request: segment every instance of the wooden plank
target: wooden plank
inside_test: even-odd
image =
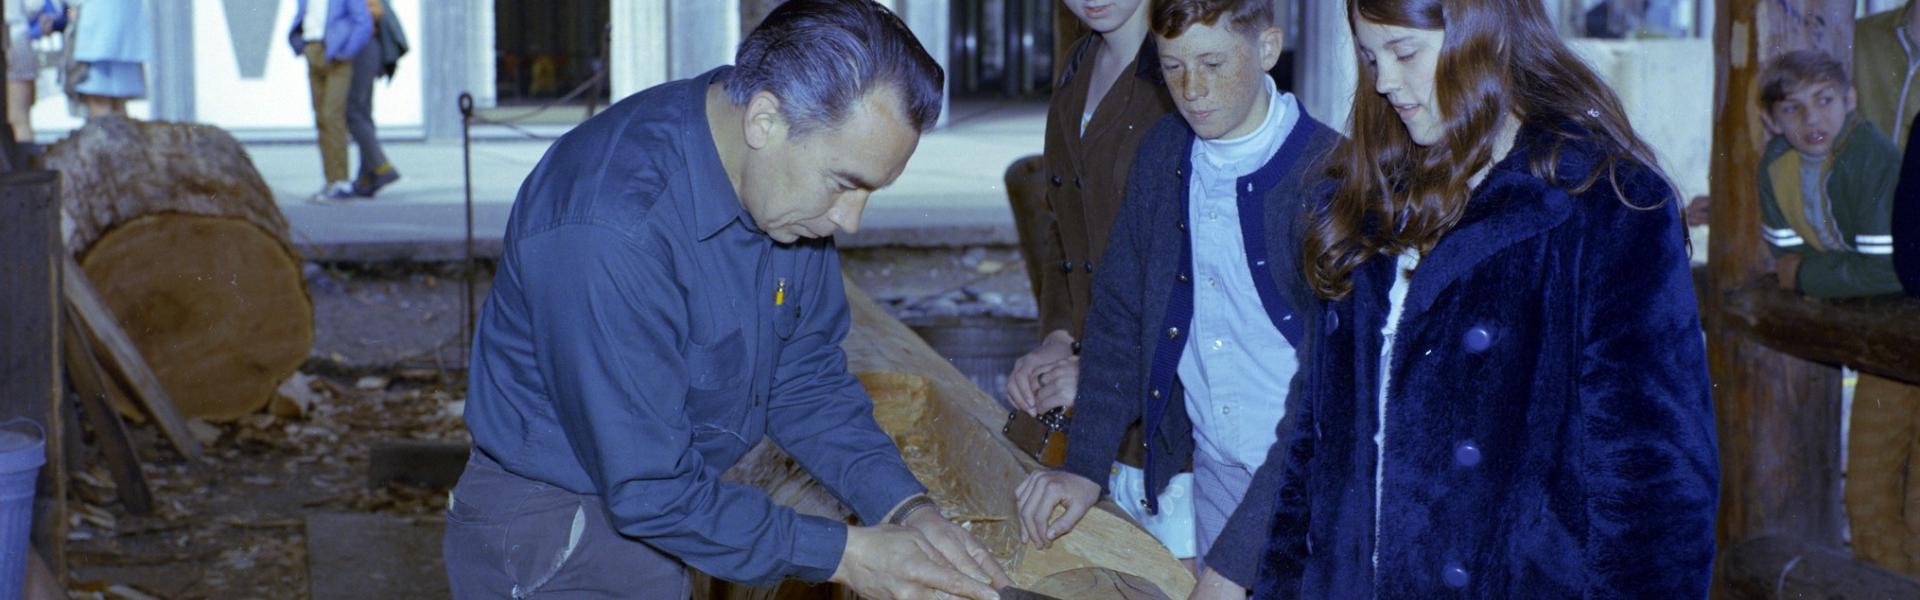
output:
[[[80,398],[80,406],[100,448],[116,486],[116,492],[123,506],[133,515],[146,515],[152,512],[151,492],[141,469],[141,464],[119,415],[109,404],[109,382],[104,369],[97,361],[91,344],[79,330],[78,317],[69,305],[62,321],[64,355],[68,380]]]
[[[62,248],[58,233],[57,177],[49,171],[0,173],[0,333],[0,392],[0,420],[25,416],[43,425],[47,434],[47,462],[41,469],[34,514],[33,543],[45,556],[55,575],[64,580],[66,572],[64,545],[66,530],[66,483],[62,447],[60,369],[60,346],[57,332]]]
[[[64,290],[67,300],[75,309],[82,329],[91,335],[97,349],[103,351],[95,354],[131,388],[132,396],[155,422],[173,447],[184,457],[195,460],[203,454],[200,444],[191,434],[167,391],[120,326],[103,299],[74,260],[62,253],[66,271]]]
[[[1736,600],[1770,600],[1780,598],[1832,598],[1845,599],[1920,598],[1920,581],[1854,560],[1841,550],[1786,537],[1773,536],[1756,539],[1723,551],[1720,561],[1720,571],[1727,582],[1728,598]]]
[[[1822,300],[1780,289],[1770,276],[1727,295],[1725,306],[1734,324],[1773,348],[1807,360],[1845,366],[1899,380],[1920,384],[1920,299],[1898,297]]]
[[[1734,323],[1727,297],[1774,268],[1761,236],[1757,183],[1761,149],[1766,137],[1754,99],[1763,62],[1786,51],[1810,47],[1824,49],[1845,60],[1851,38],[1852,0],[1782,0],[1778,2],[1719,1],[1715,11],[1716,91],[1715,136],[1711,167],[1713,190],[1705,326],[1714,391],[1722,481],[1716,540],[1723,549],[1762,535],[1787,535],[1821,545],[1838,547],[1843,529],[1839,473],[1839,381],[1837,368],[1801,360],[1767,347]],[[1725,579],[1716,580],[1716,593],[1725,593]]]

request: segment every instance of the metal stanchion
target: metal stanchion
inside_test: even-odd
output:
[[[463,170],[465,197],[465,232],[463,281],[463,294],[462,301],[464,317],[462,332],[463,349],[462,353],[463,363],[470,363],[470,356],[473,340],[475,321],[474,291],[475,265],[473,212],[473,190],[471,174],[471,143],[470,130],[474,115],[474,107],[472,95],[463,91],[458,98],[458,106],[462,116]]]

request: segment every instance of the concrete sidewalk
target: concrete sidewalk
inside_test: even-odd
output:
[[[957,102],[948,126],[925,135],[899,182],[876,194],[868,205],[860,233],[839,238],[841,246],[948,246],[1017,243],[1012,218],[1002,183],[1003,172],[1015,159],[1041,151],[1046,106],[1038,102]],[[463,256],[465,224],[462,148],[459,143],[393,142],[384,147],[403,178],[374,199],[339,205],[316,205],[305,200],[322,185],[319,152],[312,144],[248,144],[247,149],[292,226],[294,241],[311,259],[329,261],[450,260]],[[549,147],[551,141],[487,139],[472,144],[474,244],[480,256],[497,256],[504,226],[520,184]]]

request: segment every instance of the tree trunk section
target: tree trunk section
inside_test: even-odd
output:
[[[267,404],[276,386],[305,360],[313,340],[312,306],[305,290],[300,256],[290,243],[288,226],[271,193],[242,147],[227,133],[211,126],[98,118],[48,150],[46,166],[61,173],[62,206],[71,223],[68,246],[183,414],[219,421],[251,414]]]
[[[1721,1],[1716,10],[1715,44],[1718,53],[1714,150],[1711,168],[1714,181],[1705,322],[1716,407],[1722,476],[1717,542],[1723,550],[1764,535],[1784,535],[1825,547],[1839,547],[1843,526],[1839,474],[1840,383],[1836,367],[1807,362],[1767,347],[1735,324],[1727,298],[1774,267],[1760,235],[1760,212],[1756,183],[1764,134],[1756,101],[1758,78],[1765,61],[1791,50],[1817,47],[1849,63],[1853,2],[1836,0],[1784,0],[1780,2]],[[1727,597],[1726,564],[1723,560],[1715,596]]]

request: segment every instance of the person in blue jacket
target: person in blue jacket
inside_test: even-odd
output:
[[[365,0],[298,0],[288,39],[293,51],[307,61],[313,107],[326,184],[309,199],[319,203],[334,203],[349,199],[355,196],[348,174],[347,125],[346,113],[348,96],[353,78],[354,59],[373,37],[374,22]]]
[[[1260,598],[1706,598],[1712,571],[1719,468],[1705,352],[1678,198],[1611,90],[1563,41],[1536,0],[1348,0],[1359,66],[1349,139],[1329,155],[1330,188],[1314,208],[1303,249],[1305,278],[1327,305],[1307,328],[1301,390],[1287,410],[1291,425],[1281,441],[1284,470],[1257,592]]]
[[[740,46],[733,66],[647,89],[615,104],[560,138],[527,178],[510,214],[498,270],[473,340],[466,419],[475,449],[449,503],[443,551],[453,594],[456,598],[595,597],[687,598],[689,567],[721,579],[765,586],[789,578],[842,583],[864,597],[933,597],[934,591],[980,600],[1009,583],[1003,569],[975,538],[943,516],[873,417],[873,402],[849,370],[841,344],[850,331],[850,315],[832,234],[856,231],[869,194],[894,182],[941,108],[944,73],[896,15],[871,0],[790,0],[771,12]],[[862,526],[796,512],[753,488],[720,476],[768,436],[861,520]]]

